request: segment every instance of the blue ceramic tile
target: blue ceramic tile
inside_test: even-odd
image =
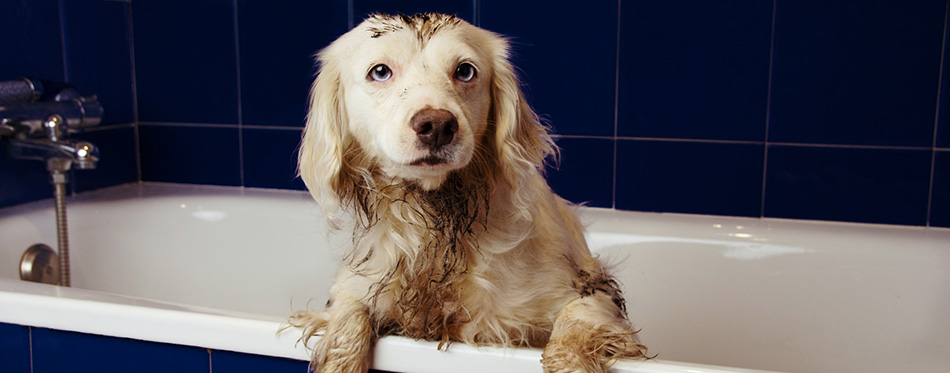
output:
[[[48,198],[52,198],[53,189],[50,183],[50,177],[43,162],[31,160],[12,159],[9,154],[7,141],[0,140],[0,207],[4,207]]]
[[[221,351],[213,350],[211,353],[211,365],[214,373],[233,373],[256,372],[283,373],[308,373],[309,362],[273,357],[248,354],[226,351]]]
[[[573,135],[613,136],[614,132],[617,50],[617,2],[597,1],[580,4],[572,1],[549,1],[541,5],[537,1],[519,0],[513,1],[487,0],[481,2],[481,26],[512,38],[512,61],[521,73],[527,98],[537,112],[550,123],[559,135]]]
[[[33,373],[71,372],[128,372],[149,373],[153,372],[206,373],[210,371],[208,352],[203,348],[182,346],[70,332],[39,328],[33,328],[32,336],[33,350]]]
[[[243,129],[244,175],[244,184],[248,187],[253,187],[287,189],[304,190],[306,189],[301,179],[296,176],[297,162],[297,150],[300,142],[301,130]]]
[[[136,87],[138,106],[138,120],[146,122],[210,123],[219,124],[238,124],[237,64],[234,21],[235,13],[233,0],[137,0],[132,2]]]
[[[933,195],[931,205],[930,225],[934,226],[950,228],[950,152],[946,151],[937,151],[935,157],[934,174],[932,190]]]
[[[239,4],[240,54],[242,123],[252,125],[303,126],[307,108],[309,89],[316,71],[314,54],[347,30],[347,1],[293,2],[278,2],[263,0],[240,0]]]
[[[31,373],[30,356],[30,345],[29,328],[24,326],[0,323],[0,361],[2,361],[4,372],[13,373]]]
[[[774,142],[907,146],[932,146],[934,120],[946,2],[941,0],[902,1],[898,0],[869,2],[857,0],[777,0],[769,138]]]
[[[939,124],[938,123],[936,146],[939,148],[950,148],[950,123],[943,119],[942,118]],[[950,112],[944,110],[944,108],[941,108],[941,117],[945,117],[950,114]],[[946,107],[946,110],[950,110],[950,107]],[[950,90],[946,90],[943,92],[950,92]]]
[[[741,216],[760,217],[761,194],[764,150],[762,145],[739,143],[719,143],[619,140],[617,154],[617,175],[616,208],[627,210]]]
[[[64,24],[68,80],[84,95],[96,94],[105,110],[102,124],[132,123],[134,119],[131,56],[131,39],[129,17],[129,2],[122,2],[94,0],[64,1]]]
[[[654,0],[650,1],[624,2],[621,8],[619,81],[618,132],[619,136],[636,137],[764,141],[767,102],[772,12],[772,1],[750,0],[719,2]]]
[[[609,208],[613,206],[613,174],[614,140],[610,139],[584,138],[557,138],[556,143],[561,150],[558,164],[549,165],[546,176],[550,186],[560,196],[575,203],[583,203],[589,206]]]
[[[33,77],[58,81],[65,81],[61,33],[59,0],[35,0],[31,1],[0,1],[0,35],[3,35],[3,54],[4,58],[0,58],[0,82],[23,77]]]
[[[128,126],[124,127],[93,131],[72,135],[73,139],[80,139],[91,142],[99,149],[100,159],[94,170],[77,170],[73,172],[73,181],[77,192],[134,182],[138,180],[134,127]]]
[[[473,0],[406,0],[398,1],[376,0],[352,0],[353,8],[353,26],[358,25],[364,18],[373,13],[395,14],[399,13],[410,14],[429,12],[435,12],[456,15],[471,23],[474,23],[475,8]]]
[[[240,186],[240,175],[239,138],[237,128],[221,127],[150,126],[140,124],[139,129],[142,180],[184,183]]]
[[[950,60],[944,56],[942,68],[943,74],[940,84],[938,115],[935,144],[940,148],[950,148],[950,76],[946,75],[950,72]],[[950,28],[947,28],[944,35],[945,43],[950,44],[950,38],[946,37],[950,34]]]
[[[765,217],[911,225],[925,225],[926,221],[931,164],[931,151],[877,149],[781,146],[769,146],[765,206]]]

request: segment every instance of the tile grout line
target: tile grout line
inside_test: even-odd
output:
[[[233,25],[235,50],[236,84],[237,106],[238,150],[239,178],[239,183],[241,187],[245,187],[245,174],[244,145],[243,136],[242,95],[241,76],[240,53],[239,20],[238,0],[232,0],[233,12]]]
[[[617,21],[615,68],[614,106],[614,121],[612,141],[613,145],[611,203],[611,208],[616,210],[617,206],[616,200],[617,198],[618,180],[618,149],[619,145],[618,140],[619,114],[619,75],[620,71],[621,35],[622,20],[621,16],[622,8],[622,0],[617,0]]]
[[[131,1],[127,8],[128,20],[127,29],[129,37],[131,77],[133,108],[133,140],[135,144],[135,153],[136,175],[138,182],[142,181],[141,143],[139,127],[139,111],[137,85],[136,73],[134,35],[133,13]]]
[[[33,331],[33,327],[31,326],[27,326],[28,334],[29,351],[30,371],[32,373],[35,371],[34,364],[33,340],[32,331]]]
[[[770,36],[770,45],[767,89],[766,96],[766,107],[765,128],[763,136],[764,143],[763,148],[762,185],[760,190],[761,194],[760,205],[760,211],[759,218],[765,218],[766,194],[767,186],[768,164],[769,136],[771,112],[771,99],[773,79],[774,60],[775,38],[777,6],[777,0],[773,0],[772,18]]]

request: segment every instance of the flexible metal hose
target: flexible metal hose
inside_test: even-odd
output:
[[[54,198],[56,219],[57,231],[58,255],[60,263],[59,267],[60,273],[60,286],[70,287],[70,268],[67,221],[66,204],[66,183],[65,182],[54,182]]]

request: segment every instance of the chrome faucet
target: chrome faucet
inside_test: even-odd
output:
[[[12,158],[43,161],[50,174],[54,190],[54,200],[57,226],[59,285],[70,286],[69,250],[66,211],[66,185],[68,181],[68,171],[72,169],[94,169],[99,159],[98,149],[90,142],[69,139],[70,132],[100,123],[103,111],[95,95],[83,97],[73,88],[61,83],[47,82],[24,78],[19,80],[0,82],[0,137],[7,138],[9,152]],[[47,95],[43,88],[47,85],[55,87],[56,95]]]
[[[67,138],[66,120],[60,114],[50,114],[43,123],[46,130],[46,136],[37,138],[25,136],[17,136],[9,140],[9,153],[13,159],[27,159],[44,161],[49,172],[65,172],[74,167],[78,169],[94,169],[99,159],[99,152],[95,145],[85,141]]]

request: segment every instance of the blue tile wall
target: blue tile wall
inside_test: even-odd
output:
[[[143,181],[156,181],[233,186],[241,186],[241,155],[239,147],[239,129],[231,127],[208,127],[190,126],[182,127],[158,125],[140,125],[139,130],[141,139],[140,148]]]
[[[63,2],[63,17],[64,39],[66,47],[66,62],[67,80],[80,89],[82,94],[96,94],[106,111],[101,125],[118,124],[134,123],[133,102],[131,43],[131,25],[129,21],[129,4],[125,2],[90,0],[72,0]]]
[[[297,151],[300,140],[301,130],[281,130],[245,128],[242,133],[244,161],[244,185],[251,187],[305,190],[305,186],[300,178],[296,177]]]
[[[945,191],[950,190],[950,151],[938,151],[935,155],[934,180],[933,182],[932,199],[930,222],[932,226],[950,227],[950,195]]]
[[[620,136],[630,137],[764,141],[768,88],[772,6],[772,1],[751,0],[718,2],[653,0],[622,3],[621,24],[618,121],[617,132]]]
[[[100,152],[100,159],[95,169],[89,170],[77,170],[72,172],[72,178],[76,191],[85,191],[132,182],[139,179],[137,172],[137,151],[135,137],[135,128],[131,126],[123,126],[105,130],[90,130],[74,136],[90,142],[96,145]]]
[[[75,138],[90,140],[98,146],[103,158],[96,170],[75,171],[73,175],[76,190],[84,190],[138,181],[134,132],[134,92],[132,82],[131,34],[128,2],[96,0],[36,0],[32,1],[8,1],[0,3],[0,32],[3,36],[4,58],[0,59],[0,81],[29,77],[68,83],[74,86],[84,95],[96,94],[106,111],[101,124],[94,132],[74,134]],[[52,188],[42,162],[10,159],[7,155],[7,144],[0,140],[0,207],[52,197]]]
[[[302,189],[295,175],[295,154],[314,72],[313,54],[371,12],[443,11],[511,37],[514,63],[519,67],[529,101],[552,126],[562,150],[560,164],[548,168],[547,177],[553,189],[570,200],[595,206],[634,210],[849,221],[950,227],[950,186],[948,182],[950,62],[945,58],[947,0],[900,1],[820,0],[742,0],[728,3],[683,1],[591,2],[520,0],[351,0],[297,1],[236,0],[41,0],[0,3],[0,32],[11,36],[3,47],[22,58],[0,60],[0,80],[29,76],[68,81],[86,92],[99,94],[107,110],[103,128],[82,134],[100,146],[103,157],[99,170],[74,172],[75,190],[81,191],[138,180]],[[47,197],[51,188],[41,164],[0,158],[0,207]]]
[[[765,215],[771,217],[846,221],[914,225],[924,225],[926,221],[931,168],[930,164],[932,153],[924,150],[884,149],[858,149],[827,147],[801,147],[772,145],[769,149],[769,168],[767,177]]]
[[[519,0],[514,1],[482,0],[480,22],[482,26],[510,37],[513,48],[512,62],[520,69],[525,94],[535,110],[562,135],[614,136],[614,111],[616,86],[617,46],[617,3],[602,1],[583,3],[563,0],[549,1],[540,6],[537,1]],[[528,14],[533,21],[525,21]]]
[[[238,2],[240,51],[241,105],[242,125],[303,127],[308,101],[309,88],[316,72],[314,54],[347,30],[347,5],[345,1],[299,2],[277,2],[266,0],[242,0]],[[314,20],[319,14],[320,20]]]
[[[613,207],[613,184],[608,182],[602,182],[613,178],[614,166],[615,143],[612,139],[560,137],[556,139],[556,144],[560,149],[561,154],[556,163],[549,165],[546,176],[549,184],[556,193],[566,199],[594,207]]]
[[[160,122],[238,124],[237,50],[235,31],[235,9],[231,0],[137,0],[132,2],[136,89],[138,102],[138,120],[142,122]]]
[[[617,157],[617,208],[629,210],[690,213],[760,217],[764,146],[757,144],[741,144],[700,142],[621,140],[618,144]]]
[[[946,2],[938,0],[869,2],[857,0],[780,0],[776,2],[775,39],[769,140],[779,142],[932,147]]]

